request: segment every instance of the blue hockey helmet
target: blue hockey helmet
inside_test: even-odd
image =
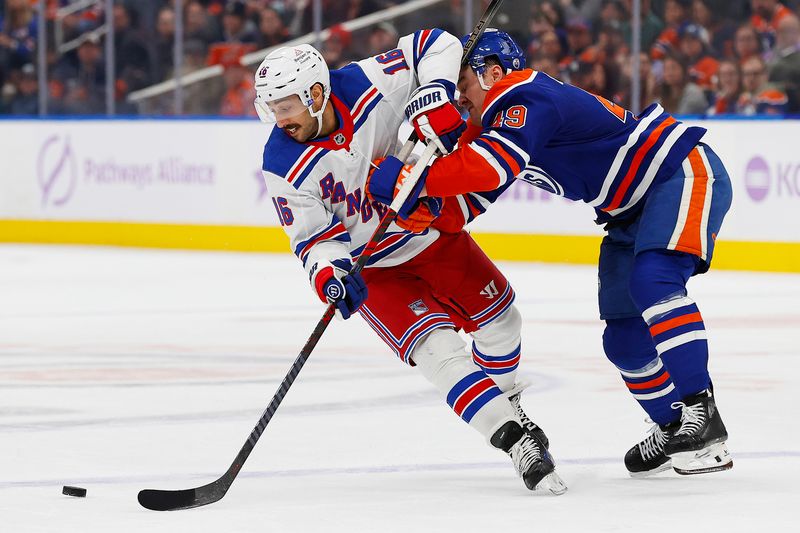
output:
[[[468,59],[468,63],[480,78],[485,69],[485,58],[495,57],[506,72],[524,69],[526,63],[524,53],[508,33],[494,28],[487,28],[477,42]],[[461,39],[462,46],[466,44],[469,34]]]

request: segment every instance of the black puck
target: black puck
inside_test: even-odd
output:
[[[69,496],[78,497],[85,497],[88,491],[84,488],[73,486],[63,486],[62,494]]]

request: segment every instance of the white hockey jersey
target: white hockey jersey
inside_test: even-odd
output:
[[[359,256],[387,207],[368,199],[365,186],[371,160],[396,153],[398,147],[397,132],[404,118],[403,109],[413,91],[421,84],[439,80],[453,93],[458,74],[462,47],[457,38],[439,29],[419,31],[401,38],[396,49],[348,65],[330,73],[332,88],[330,102],[337,114],[340,128],[329,136],[306,143],[298,143],[277,127],[273,129],[264,149],[262,168],[267,187],[284,229],[289,236],[294,253],[301,259],[307,272],[321,259],[349,269],[343,260],[349,261]],[[439,237],[438,231],[431,228],[420,234],[410,233],[392,224],[366,266],[386,267],[404,263],[421,252]]]

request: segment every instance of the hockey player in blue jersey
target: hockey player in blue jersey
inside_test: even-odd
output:
[[[516,178],[573,200],[581,200],[593,206],[607,233],[601,245],[599,264],[599,312],[606,325],[602,343],[608,359],[619,369],[623,382],[655,423],[647,437],[628,451],[624,462],[632,476],[642,476],[672,468],[683,475],[730,469],[733,463],[726,446],[727,433],[716,406],[708,370],[708,350],[704,321],[685,287],[689,277],[708,271],[718,231],[733,197],[729,177],[718,156],[701,141],[706,129],[684,125],[654,103],[637,116],[613,103],[533,70],[523,69],[525,58],[517,45],[504,31],[486,30],[458,79],[459,102],[469,114],[470,126],[460,140],[458,149],[434,162],[423,176],[427,195],[445,197],[485,190],[465,203],[450,202],[438,223],[455,229],[481,212]],[[397,176],[397,163],[390,158],[376,171],[369,191],[386,203]]]

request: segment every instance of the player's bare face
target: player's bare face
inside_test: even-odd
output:
[[[476,74],[471,67],[466,67],[461,70],[457,84],[460,95],[457,103],[469,114],[470,120],[474,125],[480,126],[481,122],[481,115],[487,91],[482,88]]]
[[[312,138],[317,132],[317,120],[311,116],[307,109],[298,114],[298,115],[282,119],[277,121],[276,125],[296,141],[302,143],[306,142]]]

